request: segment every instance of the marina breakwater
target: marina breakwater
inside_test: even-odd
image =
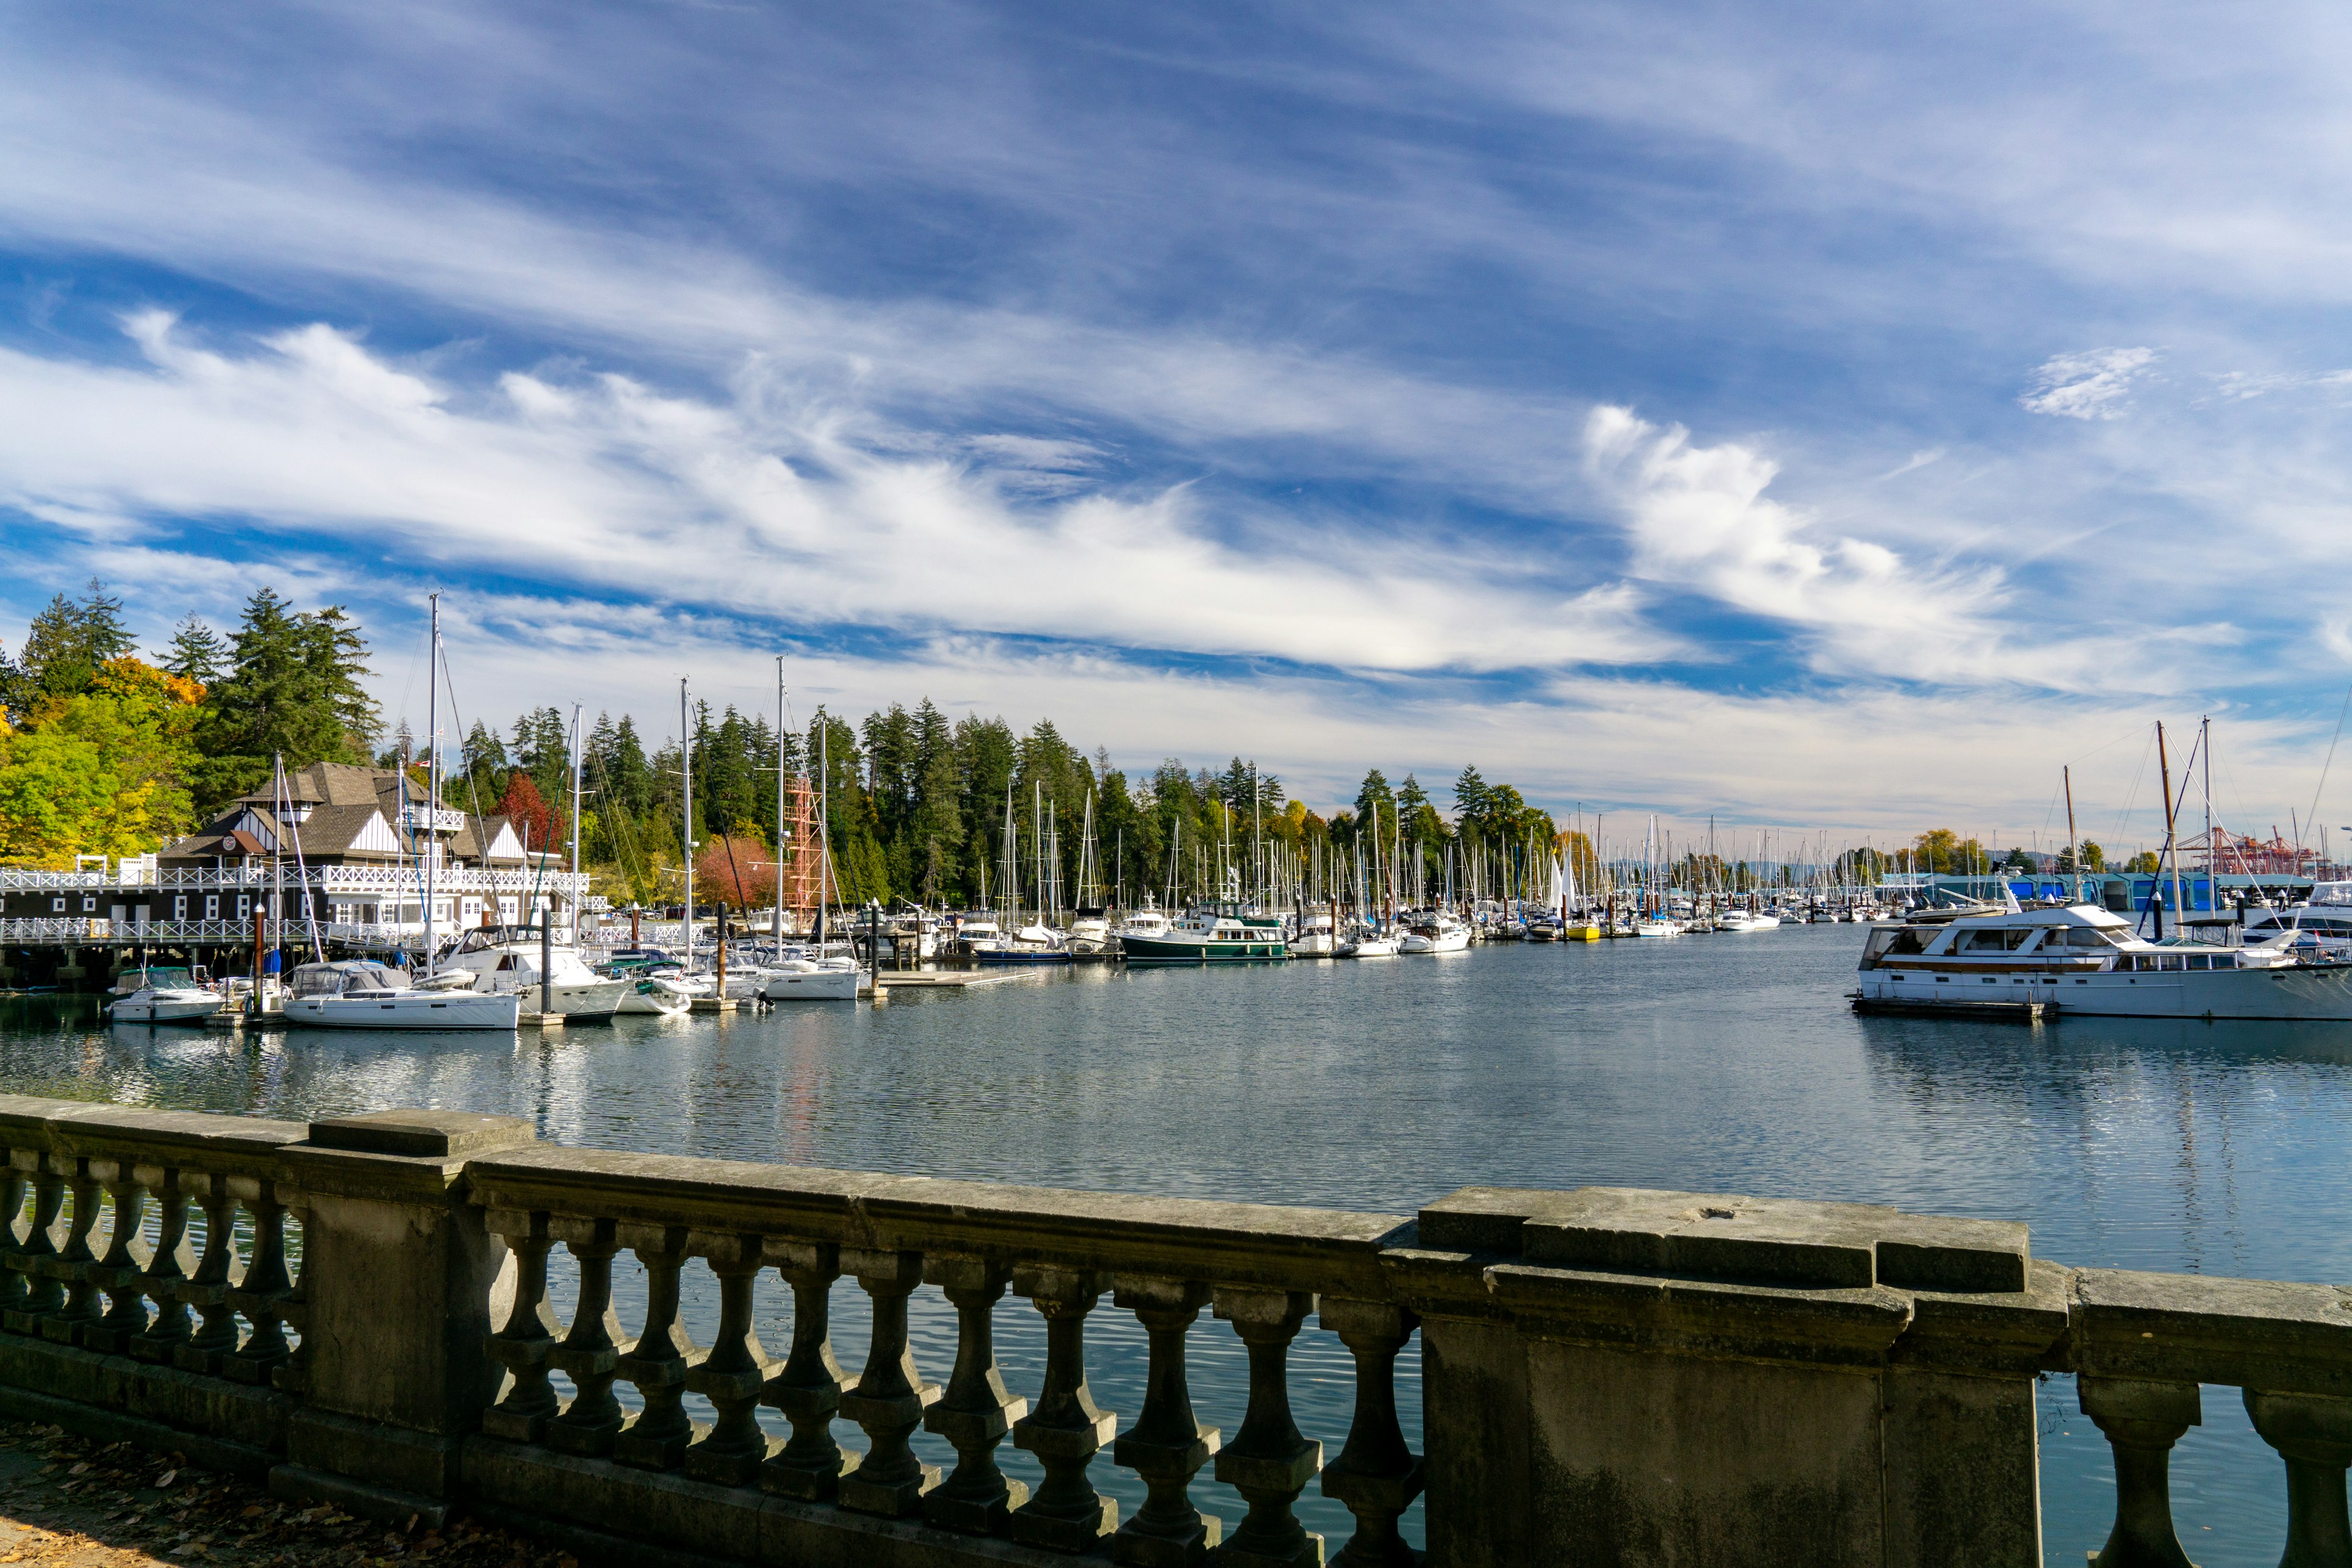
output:
[[[391,1105],[465,1107],[524,1117],[545,1141],[580,1147],[1408,1215],[1461,1184],[1554,1190],[1589,1184],[1869,1202],[1913,1213],[2026,1222],[2035,1255],[2083,1267],[2329,1282],[2352,1277],[2340,1140],[2352,1103],[2352,1031],[2074,1020],[2039,1029],[1850,1016],[1843,1007],[1858,932],[1819,926],[1709,942],[1486,948],[1441,959],[1226,971],[1087,972],[863,1006],[632,1024],[542,1038],[385,1040],[268,1035],[246,1039],[102,1027],[68,1010],[18,1009],[0,1027],[0,1075],[12,1089],[47,1095],[314,1121]],[[2284,1537],[2282,1466],[2233,1392],[2210,1387],[2171,1461],[2172,1499],[2191,1557],[2205,1565],[2276,1563]],[[2046,1560],[2079,1563],[2113,1522],[2112,1451],[2062,1370],[2036,1390]],[[1309,1320],[1289,1350],[1291,1403],[1299,1428],[1337,1453],[1353,1419],[1354,1360],[1339,1339]],[[1092,1394],[1126,1428],[1148,1390],[1149,1337],[1133,1313],[1107,1301],[1086,1320]],[[1250,1401],[1247,1346],[1207,1309],[1188,1341],[1190,1385],[1202,1418],[1232,1436]],[[1008,1387],[1034,1402],[1048,1370],[1044,1318],[1008,1297],[996,1335]],[[957,1358],[957,1312],[930,1288],[910,1298],[908,1333],[919,1368],[944,1385]],[[845,1281],[834,1300],[837,1358],[855,1374],[867,1359],[867,1294]],[[712,1344],[724,1308],[716,1276],[698,1267],[683,1277],[681,1317],[698,1344]],[[1432,1393],[1417,1339],[1396,1363],[1402,1428],[1422,1434]],[[792,1341],[789,1293],[772,1273],[752,1301],[761,1342],[781,1355]],[[1344,1504],[1308,1486],[1295,1511],[1336,1549],[1354,1525]],[[1126,1518],[1148,1488],[1104,1457],[1088,1472]],[[646,1278],[626,1252],[614,1264],[614,1300],[625,1324],[640,1321]],[[1192,1495],[1233,1524],[1245,1505],[1209,1466]],[[551,1251],[552,1306],[568,1325],[578,1278],[562,1246]],[[1002,1468],[1034,1489],[1045,1472],[1008,1441]],[[913,1447],[951,1468],[954,1449],[919,1431]],[[1426,1542],[1425,1502],[1403,1516],[1407,1538]]]

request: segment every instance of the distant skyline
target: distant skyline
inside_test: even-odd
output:
[[[782,652],[799,715],[908,702],[1057,725],[1129,768],[1253,756],[1320,809],[1374,765],[1442,790],[1465,763],[1546,805],[1887,841],[1933,826],[2051,847],[2059,766],[2072,760],[2084,832],[2126,847],[2162,837],[2147,726],[2216,720],[2216,811],[2259,834],[2308,813],[2352,673],[2352,342],[2347,342],[2351,16],[2339,7],[2064,5],[1925,14],[1813,4],[1127,8],[443,5],[57,7],[0,5],[0,640],[94,574],[115,586],[151,647],[190,608],[226,628],[253,586],[349,605],[371,632],[386,719],[423,724],[422,595],[442,588],[467,719],[575,701],[674,727],[677,687],[764,711]],[[2352,757],[2338,751],[2318,820],[2352,822]]]

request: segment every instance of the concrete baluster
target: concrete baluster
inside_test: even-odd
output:
[[[1149,1355],[1145,1400],[1134,1426],[1115,1439],[1113,1462],[1136,1472],[1147,1483],[1147,1500],[1113,1537],[1113,1561],[1139,1568],[1195,1568],[1222,1540],[1222,1521],[1195,1508],[1188,1493],[1192,1479],[1220,1447],[1220,1431],[1197,1421],[1190,1398],[1184,1355],[1189,1329],[1211,1297],[1206,1285],[1181,1279],[1121,1276],[1115,1280],[1114,1304],[1134,1312],[1148,1331]]]
[[[1109,1283],[1105,1274],[1051,1266],[1023,1266],[1015,1270],[1013,1289],[1031,1300],[1047,1325],[1047,1366],[1034,1413],[1014,1425],[1015,1446],[1037,1456],[1045,1475],[1034,1497],[1013,1517],[1012,1537],[1022,1543],[1072,1553],[1092,1551],[1117,1525],[1115,1504],[1096,1493],[1086,1472],[1092,1458],[1113,1436],[1116,1417],[1096,1405],[1088,1387],[1084,1350],[1084,1321]]]
[[[576,1392],[567,1409],[546,1425],[541,1440],[557,1451],[587,1456],[609,1455],[625,1419],[622,1408],[612,1389],[619,1368],[621,1326],[613,1302],[612,1265],[619,1247],[614,1220],[554,1216],[550,1221],[551,1235],[566,1246],[581,1270],[578,1302],[568,1334],[549,1351],[549,1366],[571,1377]]]
[[[1318,1311],[1322,1326],[1336,1332],[1356,1360],[1356,1399],[1350,1428],[1340,1455],[1321,1471],[1320,1486],[1325,1495],[1345,1503],[1356,1519],[1356,1530],[1333,1562],[1348,1568],[1410,1568],[1422,1559],[1399,1535],[1397,1521],[1423,1489],[1422,1459],[1408,1447],[1397,1417],[1393,1375],[1395,1357],[1410,1339],[1418,1320],[1408,1310],[1391,1303],[1325,1298]]]
[[[2195,1384],[2082,1375],[2078,1379],[2078,1404],[2111,1441],[2116,1477],[2116,1519],[2109,1538],[2092,1568],[2193,1568],[2179,1543],[2171,1513],[2168,1492],[2168,1451],[2189,1426],[2201,1424],[2200,1391]]]
[[[151,1254],[142,1235],[147,1191],[131,1163],[100,1158],[90,1162],[92,1173],[106,1193],[111,1218],[106,1251],[88,1268],[90,1282],[106,1295],[108,1306],[97,1321],[82,1325],[79,1338],[84,1347],[105,1353],[121,1353],[132,1335],[144,1331],[149,1319],[141,1279]]]
[[[951,1475],[922,1500],[925,1517],[934,1525],[974,1535],[1000,1534],[1028,1496],[1026,1485],[1005,1478],[993,1457],[998,1445],[1027,1410],[1027,1400],[1008,1394],[993,1348],[992,1314],[1011,1279],[1011,1268],[977,1257],[931,1255],[923,1259],[924,1279],[940,1286],[960,1316],[956,1362],[942,1398],[924,1414],[924,1426],[954,1445],[960,1460]]]
[[[191,1196],[180,1171],[142,1165],[137,1174],[157,1206],[157,1236],[137,1286],[154,1310],[151,1323],[130,1338],[126,1349],[134,1359],[158,1364],[171,1364],[178,1348],[188,1342],[192,1320],[180,1290],[196,1264],[187,1234]]]
[[[793,1292],[793,1342],[785,1364],[762,1392],[762,1402],[784,1413],[793,1431],[781,1452],[761,1467],[761,1486],[769,1492],[810,1502],[833,1498],[849,1462],[830,1430],[850,1380],[839,1364],[829,1342],[830,1292],[842,1269],[835,1246],[793,1243],[771,1237],[762,1248]]]
[[[1240,1492],[1250,1507],[1233,1536],[1219,1551],[1219,1562],[1253,1568],[1286,1568],[1323,1563],[1323,1538],[1306,1531],[1293,1514],[1295,1500],[1320,1468],[1321,1444],[1303,1437],[1294,1423],[1287,1391],[1287,1349],[1317,1301],[1313,1293],[1221,1286],[1214,1292],[1214,1316],[1231,1321],[1248,1350],[1250,1387],[1247,1409],[1234,1442],[1216,1455],[1214,1474]]]
[[[285,1246],[286,1210],[273,1181],[233,1177],[232,1187],[241,1198],[253,1225],[253,1240],[241,1279],[230,1295],[231,1303],[250,1326],[242,1347],[222,1359],[220,1372],[235,1380],[256,1384],[268,1383],[270,1370],[287,1358],[291,1349],[284,1331],[284,1302],[292,1289]]]
[[[2280,1568],[2352,1568],[2352,1514],[2347,1514],[2347,1471],[2352,1465],[2352,1398],[2244,1390],[2243,1400],[2257,1432],[2282,1456],[2287,1470],[2289,1531]]]
[[[688,1449],[684,1463],[688,1475],[722,1485],[744,1485],[754,1479],[771,1453],[771,1443],[755,1416],[761,1395],[778,1364],[759,1341],[754,1321],[754,1284],[764,1265],[762,1238],[756,1235],[697,1235],[693,1248],[705,1258],[720,1283],[720,1321],[714,1342],[702,1362],[688,1373],[687,1388],[710,1401],[718,1416],[709,1433]]]
[[[58,1254],[58,1225],[67,1190],[63,1172],[43,1153],[17,1151],[11,1153],[12,1171],[21,1172],[29,1158],[33,1195],[26,1233],[17,1253],[8,1259],[9,1267],[24,1275],[26,1289],[21,1300],[0,1320],[11,1332],[37,1335],[45,1317],[61,1309],[66,1300],[62,1279],[47,1267]]]
[[[314,1342],[310,1331],[311,1252],[309,1246],[310,1200],[298,1190],[280,1184],[272,1190],[283,1211],[280,1221],[281,1247],[291,1278],[287,1289],[276,1306],[281,1331],[290,1327],[298,1336],[289,1353],[269,1370],[271,1386],[297,1394],[307,1393]]]
[[[701,1357],[679,1321],[679,1279],[688,1256],[686,1229],[625,1224],[616,1227],[617,1239],[629,1247],[647,1271],[647,1308],[644,1330],[618,1363],[618,1375],[635,1384],[643,1401],[643,1411],[616,1436],[614,1458],[639,1468],[664,1470],[677,1468],[695,1432],[682,1405],[688,1371]]]
[[[482,1430],[489,1436],[523,1443],[538,1442],[548,1420],[558,1414],[562,1404],[550,1380],[548,1362],[559,1325],[547,1299],[547,1259],[553,1244],[547,1213],[491,1209],[484,1216],[488,1231],[506,1243],[513,1258],[514,1287],[507,1320],[488,1340],[490,1358],[506,1368],[510,1382],[499,1401],[482,1414]]]
[[[873,1326],[867,1361],[856,1384],[841,1395],[840,1412],[866,1431],[871,1445],[863,1461],[841,1478],[837,1497],[842,1507],[859,1511],[900,1518],[917,1511],[923,1495],[940,1483],[940,1470],[918,1459],[908,1442],[928,1407],[941,1397],[940,1386],[924,1381],[915,1363],[908,1333],[908,1298],[920,1281],[921,1255],[918,1252],[844,1249],[840,1256],[843,1268],[856,1277],[871,1300]]]
[[[201,1177],[182,1177],[193,1191],[201,1191],[205,1229],[203,1252],[192,1277],[179,1287],[180,1299],[198,1313],[197,1325],[186,1342],[174,1349],[173,1362],[180,1370],[202,1374],[218,1373],[223,1357],[238,1349],[239,1331],[231,1296],[242,1279],[242,1266],[235,1242],[235,1224],[239,1203],[226,1176],[214,1174]]]
[[[5,1322],[6,1314],[21,1311],[26,1290],[24,1267],[25,1245],[18,1236],[18,1224],[24,1220],[28,1184],[18,1150],[6,1150],[5,1163],[0,1164],[0,1203],[5,1203],[5,1220],[0,1220],[0,1322]]]
[[[100,1215],[101,1185],[88,1158],[51,1155],[63,1172],[73,1202],[63,1244],[55,1256],[45,1260],[45,1271],[64,1284],[67,1295],[63,1306],[44,1319],[39,1331],[46,1340],[68,1344],[79,1342],[81,1329],[100,1321],[97,1283],[90,1271],[96,1258],[91,1247]]]

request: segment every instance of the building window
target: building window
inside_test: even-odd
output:
[[[82,900],[83,912],[88,913],[95,913],[98,907],[98,899],[93,895],[85,895]]]
[[[62,896],[52,899],[52,912],[62,913],[67,911],[68,900]]]
[[[174,895],[173,909],[173,919],[176,921],[184,921],[187,917],[188,900],[186,895]]]
[[[205,901],[205,920],[217,920],[219,916],[219,896],[215,894],[206,894]]]

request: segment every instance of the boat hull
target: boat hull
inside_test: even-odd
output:
[[[281,1015],[288,1026],[391,1030],[515,1030],[520,1024],[520,998],[513,994],[489,994],[461,991],[441,992],[415,991],[392,996],[321,996],[288,998]]]
[[[1277,961],[1288,958],[1288,943],[1278,936],[1210,939],[1172,933],[1161,937],[1123,936],[1119,939],[1122,956],[1129,963],[1161,963]]]
[[[110,1016],[114,1023],[159,1025],[176,1024],[200,1024],[224,1011],[226,997],[216,996],[208,1001],[186,1000],[119,1001],[110,1008]]]
[[[761,990],[761,997],[772,1002],[856,1000],[862,975],[855,969],[820,969],[806,971],[791,971],[769,974]]]
[[[1862,971],[1856,994],[1866,1001],[1902,1005],[1907,1010],[1980,1008],[1990,1003],[2042,1003],[2065,1015],[2230,1020],[2352,1021],[2352,964],[2321,966],[2069,974],[1934,974],[1924,972]]]

